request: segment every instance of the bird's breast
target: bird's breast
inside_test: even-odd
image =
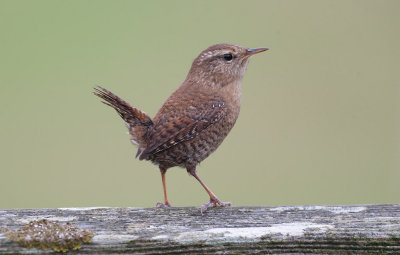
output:
[[[241,104],[241,81],[236,82],[223,87],[220,92],[221,97],[223,97],[226,103],[228,111],[227,118],[226,122],[227,121],[235,123],[239,115]]]

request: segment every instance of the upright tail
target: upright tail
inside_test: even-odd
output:
[[[154,124],[151,119],[147,114],[140,110],[131,106],[126,102],[111,92],[99,86],[96,87],[98,88],[94,88],[95,92],[93,94],[103,99],[103,103],[110,106],[116,110],[121,117],[126,123],[130,133],[132,137],[131,141],[139,145],[139,148],[138,155],[145,146],[145,134],[148,128]]]

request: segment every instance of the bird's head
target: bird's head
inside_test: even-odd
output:
[[[242,79],[250,57],[258,53],[268,50],[268,48],[260,48],[250,49],[236,45],[230,44],[218,44],[212,46],[201,52],[199,56],[194,61],[188,75],[188,79],[192,80],[192,82],[201,82],[201,84],[207,84],[210,86],[223,86],[235,82],[235,81],[240,82]]]

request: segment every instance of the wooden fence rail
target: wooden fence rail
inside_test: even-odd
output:
[[[251,207],[211,208],[202,215],[198,208],[109,208],[105,207],[91,208],[25,209],[0,210],[0,254],[14,254],[51,253],[69,249],[66,254],[121,254],[125,253],[146,254],[275,254],[283,253],[292,254],[400,254],[400,204],[381,205],[321,206]]]

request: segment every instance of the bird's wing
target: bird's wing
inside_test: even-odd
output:
[[[223,100],[219,98],[215,97],[204,104],[196,106],[191,105],[189,109],[185,109],[179,114],[171,112],[162,118],[152,128],[148,135],[148,141],[151,141],[145,150],[140,154],[140,159],[145,159],[149,155],[161,152],[175,145],[193,138],[212,125],[223,119],[225,117],[227,109]]]

